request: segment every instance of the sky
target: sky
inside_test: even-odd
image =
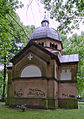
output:
[[[19,16],[21,21],[24,25],[35,25],[35,27],[37,27],[41,26],[41,22],[44,17],[45,13],[45,11],[46,11],[46,15],[49,20],[50,24],[50,27],[52,27],[56,29],[58,25],[58,24],[55,20],[51,20],[49,17],[49,12],[47,12],[44,8],[44,5],[40,3],[40,0],[33,0],[34,1],[31,0],[19,0],[23,2],[22,3],[24,4],[24,7],[22,9],[18,9],[17,8],[16,13],[18,13]],[[31,3],[31,5],[29,7],[27,6]],[[32,1],[32,4],[31,2]]]
[[[50,17],[49,12],[47,12],[44,8],[44,5],[39,2],[42,0],[20,0],[18,1],[23,1],[21,2],[25,5],[24,6],[21,10],[21,8],[16,10],[16,14],[17,12],[19,16],[21,21],[24,25],[35,25],[35,27],[37,27],[41,26],[41,22],[44,17],[45,11],[46,11],[46,15],[50,23],[50,27],[57,29],[57,27],[59,23],[54,20],[50,19],[49,15]],[[80,25],[80,30],[75,30],[74,33],[77,32],[75,33],[80,34],[82,30],[83,31],[84,31],[84,27],[81,23]],[[70,34],[69,35],[70,37]]]

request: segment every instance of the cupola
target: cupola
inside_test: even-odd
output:
[[[46,17],[46,16],[45,14],[44,18],[41,23],[41,26],[44,27],[46,26],[49,27],[49,21]]]
[[[46,16],[46,15],[45,13],[43,20],[41,22],[41,26],[36,28],[35,29],[33,33],[31,35],[29,39],[29,40],[33,40],[34,41],[39,45],[43,47],[54,54],[61,54],[62,49],[63,49],[61,40],[60,39],[59,33],[53,28],[50,28],[49,25],[49,21]]]

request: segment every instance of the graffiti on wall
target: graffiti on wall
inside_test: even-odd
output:
[[[23,97],[26,96],[24,97],[33,96],[40,97],[38,96],[43,97],[45,96],[45,94],[42,90],[35,88],[36,89],[29,88],[28,91],[24,92],[23,93],[23,89],[21,89],[14,91],[14,96],[17,97]]]
[[[35,89],[29,88],[29,90],[27,94],[27,96],[39,96],[44,97],[45,95],[45,93],[43,91],[36,88]]]
[[[17,90],[19,91],[14,91],[14,96],[17,97],[21,97],[25,94],[24,93],[22,89]]]
[[[66,94],[62,94],[62,97],[72,98],[76,98],[75,97],[74,95]]]

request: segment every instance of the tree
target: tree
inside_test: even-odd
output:
[[[2,98],[2,94],[3,90],[2,92],[3,86],[3,71],[4,70],[0,71],[0,99]]]
[[[0,65],[1,63],[4,67],[4,74],[2,80],[3,78],[3,86],[2,101],[5,101],[5,95],[6,79],[6,75],[7,71],[6,68],[9,63],[10,59],[19,51],[17,50],[21,50],[26,44],[30,35],[34,28],[34,26],[28,26],[26,27],[21,24],[23,23],[21,23],[19,18],[15,11],[16,8],[22,7],[22,4],[20,3],[16,0],[1,0],[0,3]]]
[[[64,55],[69,54],[79,54],[79,62],[78,66],[77,81],[77,87],[78,95],[84,96],[84,32],[81,32],[81,35],[77,36],[79,35],[75,34],[71,37],[70,37],[68,40],[66,36],[61,35],[61,39],[63,39],[62,42],[63,40],[63,45],[64,49],[63,50],[63,54],[66,54]]]
[[[55,18],[55,20],[59,22],[59,25],[57,29],[60,31],[64,31],[62,32],[66,33],[72,30],[73,29],[77,28],[77,29],[79,28],[79,24],[82,23],[84,23],[84,0],[41,0],[41,1],[45,6],[45,7],[49,12],[50,10],[50,16],[52,19]]]

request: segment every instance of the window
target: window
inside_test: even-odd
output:
[[[37,43],[41,46],[44,47],[44,42],[40,43]]]
[[[71,80],[71,73],[69,69],[67,71],[63,70],[62,69],[61,76],[61,80]]]
[[[42,42],[42,47],[44,47],[44,42]]]
[[[55,48],[55,47],[54,43],[52,43],[54,44],[50,43],[50,48]]]
[[[57,43],[56,45],[53,43],[54,44],[50,43],[50,48],[57,49]]]
[[[52,43],[50,43],[50,47],[52,48]]]
[[[41,43],[39,43],[37,44],[41,45]]]
[[[55,45],[55,49],[57,49],[57,45]]]
[[[57,45],[53,44],[55,43],[50,43],[50,48],[57,49]]]
[[[25,67],[21,73],[21,77],[41,77],[41,73],[40,69],[36,66],[32,65]]]

